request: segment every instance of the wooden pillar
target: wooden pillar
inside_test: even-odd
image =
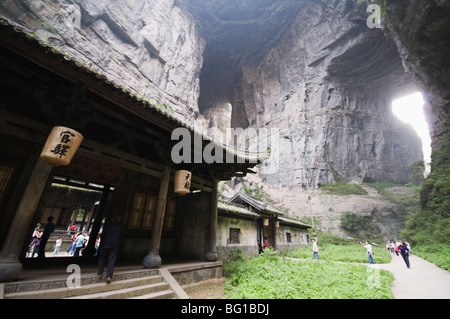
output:
[[[87,230],[84,230],[84,227],[86,222],[86,218],[88,214],[88,212],[85,206],[80,206],[81,209],[82,207],[84,214],[83,212],[83,217],[81,222],[80,225],[80,231],[85,232],[87,232]]]
[[[277,229],[275,225],[276,221],[275,217],[274,217],[272,218],[271,219],[271,226],[270,224],[272,231],[273,237],[272,242],[273,240],[272,247],[275,249],[273,250],[278,250],[277,235]]]
[[[80,207],[80,205],[81,204],[77,203],[74,209],[75,210],[72,210],[70,226],[68,227],[70,227],[74,224],[76,224],[76,221]],[[81,231],[81,229],[78,230]]]
[[[166,207],[167,197],[170,178],[171,167],[167,165],[164,169],[161,179],[158,197],[157,199],[156,208],[152,231],[152,235],[150,245],[150,249],[148,255],[144,256],[143,263],[144,268],[155,268],[160,266],[162,262],[161,258],[159,255],[164,218]]]
[[[89,229],[92,222],[94,212],[95,208],[95,202],[94,204],[90,206],[89,211],[88,220],[86,226],[86,232],[89,232]]]
[[[7,282],[12,281],[18,277],[22,270],[22,266],[19,260],[20,254],[27,238],[29,229],[41,197],[44,191],[52,169],[51,165],[39,158],[37,161],[19,204],[0,253],[0,282]]]
[[[104,185],[104,188],[102,196],[96,216],[94,222],[91,233],[89,235],[89,240],[85,248],[82,252],[82,256],[94,256],[95,252],[96,252],[95,247],[95,243],[100,230],[103,219],[106,215],[107,211],[108,198],[110,194],[111,185],[107,184],[108,185]],[[81,226],[80,229],[81,232]]]
[[[209,227],[209,232],[208,251],[206,252],[205,259],[207,261],[215,261],[218,259],[218,255],[216,247],[217,228],[218,210],[218,181],[214,179],[214,184],[211,199],[211,205]]]

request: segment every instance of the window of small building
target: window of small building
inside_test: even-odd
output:
[[[292,241],[292,236],[290,232],[286,232],[286,237],[287,243],[291,243]]]
[[[229,231],[229,241],[228,239],[229,244],[239,244],[240,242],[241,232],[239,228],[230,228]]]
[[[134,197],[133,205],[130,218],[129,225],[129,229],[138,229],[151,230],[152,228],[154,216],[156,205],[156,196],[152,195],[148,195],[143,193],[136,193]]]
[[[130,215],[129,228],[139,230],[152,230],[156,207],[157,195],[148,194],[137,192],[134,197],[132,210]],[[172,198],[167,201],[163,227],[163,231],[168,232],[173,231],[174,227],[176,212],[177,201],[176,198]]]

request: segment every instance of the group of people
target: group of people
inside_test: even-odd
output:
[[[49,238],[52,232],[54,231],[55,227],[52,216],[47,218],[47,223],[42,231],[40,231],[41,224],[38,224],[34,230],[31,241],[29,245],[29,252],[31,252],[32,259],[37,252],[38,259],[45,257],[45,248]]]
[[[104,227],[102,234],[97,237],[95,245],[96,250],[95,255],[98,255],[98,271],[97,273],[99,280],[102,278],[105,266],[107,266],[106,279],[107,283],[112,282],[113,272],[117,256],[118,249],[123,237],[123,226],[120,224],[121,218],[120,216],[115,216],[111,223],[107,223]],[[48,222],[43,231],[40,231],[41,226],[39,223],[33,232],[31,244],[29,245],[32,258],[37,252],[39,256],[45,257],[45,245],[54,229],[53,217],[49,217]],[[71,227],[70,229],[73,234],[72,237],[72,242],[67,252],[68,253],[74,256],[80,256],[80,251],[85,248],[89,240],[89,233],[75,232],[75,228]],[[56,241],[53,253],[57,255],[62,244],[62,239],[60,236]],[[100,237],[101,239],[101,248],[100,245]]]
[[[401,255],[408,269],[410,268],[410,264],[409,257],[411,254],[411,247],[409,243],[406,240],[404,241],[397,240],[395,243],[392,241],[388,241],[386,244],[386,249],[390,251],[391,253],[395,253],[397,256]]]
[[[364,242],[366,243],[359,242],[357,243],[361,243],[366,249],[366,251],[368,258],[369,263],[374,264],[375,264],[375,262],[372,255],[373,254],[372,249],[372,247],[368,241]],[[319,255],[319,251],[318,244],[316,239],[312,239],[312,244],[313,244],[312,248],[313,252],[313,259],[315,259],[320,260]]]
[[[75,257],[81,256],[80,255],[80,251],[84,248],[85,248],[89,240],[89,235],[88,233],[76,232],[72,237],[72,242],[67,251],[66,252],[71,255]]]
[[[403,258],[407,267],[410,268],[409,256],[411,255],[411,249],[410,244],[406,241],[399,241],[399,240],[395,243],[388,241],[386,247],[391,253],[395,252],[397,256],[401,255]],[[362,242],[357,241],[366,248],[366,253],[368,257],[368,262],[371,264],[375,264],[373,257],[372,245],[368,241]],[[313,254],[312,258],[315,259],[320,260],[319,255],[319,251],[318,244],[316,239],[312,239],[312,246]]]
[[[45,248],[48,240],[55,227],[53,223],[53,218],[54,217],[50,216],[47,221],[49,221],[41,232],[42,227],[40,223],[38,223],[32,234],[32,238],[29,245],[27,256],[33,258],[37,255],[39,257],[45,257]],[[79,232],[75,232],[75,224],[70,229],[72,236],[71,238],[72,242],[68,249],[67,249],[66,253],[76,257],[76,256],[80,256],[81,249],[85,248],[89,240],[89,235],[86,231],[85,233]],[[56,240],[52,255],[58,255],[64,239],[60,236]],[[95,255],[97,255],[98,250],[100,243],[100,234],[97,238],[95,245]]]

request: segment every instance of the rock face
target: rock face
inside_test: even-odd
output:
[[[425,109],[435,147],[439,142],[440,138],[448,128],[447,122],[450,115],[450,76],[448,71],[450,67],[450,61],[448,57],[450,53],[450,35],[448,31],[450,26],[450,2],[444,1],[411,0],[413,1],[397,1],[389,4],[388,11],[387,28],[389,36],[394,39],[407,71],[415,77],[419,86],[423,90],[427,104]]]
[[[37,34],[42,40],[52,44],[64,52],[87,64],[98,73],[105,74],[111,80],[121,84],[148,99],[155,99],[157,103],[168,105],[168,111],[188,122],[192,121],[198,112],[197,100],[199,95],[199,76],[203,60],[204,42],[200,36],[190,14],[175,6],[173,0],[138,0],[130,1],[110,0],[106,1],[88,0],[56,0],[50,1],[20,0],[5,0],[0,3],[0,14],[28,28]]]
[[[270,147],[276,158],[266,164],[264,178],[268,184],[280,184],[287,187],[304,184],[316,187],[321,184],[333,183],[338,175],[349,182],[378,181],[409,182],[409,165],[422,158],[421,143],[414,131],[394,117],[391,110],[392,98],[415,89],[412,78],[406,74],[395,43],[386,37],[382,30],[368,27],[366,6],[358,6],[352,1],[298,1],[294,3],[285,1],[239,2],[232,2],[226,5],[220,0],[208,1],[208,5],[201,7],[196,0],[181,1],[186,9],[191,11],[200,25],[201,34],[206,40],[204,68],[201,77],[200,109],[211,125],[219,121],[215,114],[231,113],[231,127],[278,129],[278,137]]]

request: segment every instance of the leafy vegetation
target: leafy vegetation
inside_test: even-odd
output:
[[[371,216],[376,214],[376,210],[374,210],[371,215],[366,216],[362,216],[353,212],[347,212],[343,214],[340,218],[340,227],[347,232],[347,234],[354,237],[358,237],[359,234],[364,234],[364,236],[376,241],[380,242],[384,241],[380,233],[379,228],[375,220],[375,216]]]
[[[256,258],[248,258],[240,251],[233,253],[223,267],[224,275],[229,278],[225,285],[225,291],[228,298],[237,299],[253,298],[280,299],[359,299],[365,299],[394,298],[390,288],[394,276],[389,272],[360,265],[347,263],[368,263],[364,247],[350,240],[334,236],[328,233],[318,233],[320,262],[312,260],[312,252],[310,246],[289,251],[281,254],[269,248]],[[373,246],[375,262],[380,263],[386,263],[390,261],[390,253],[381,247]]]
[[[321,299],[389,299],[393,298],[390,286],[393,280],[393,275],[389,272],[360,265],[353,265],[330,262],[320,262],[308,260],[300,260],[282,256],[269,248],[257,257],[249,259],[242,256],[229,261],[224,266],[224,273],[230,278],[225,284],[225,289],[228,298],[244,299],[248,298],[259,299]]]
[[[450,245],[442,244],[431,244],[427,245],[412,247],[412,252],[416,255],[427,260],[448,271],[450,271]]]
[[[333,184],[322,185],[320,188],[330,194],[335,195],[345,196],[350,195],[366,195],[368,194],[366,190],[359,185],[355,184],[350,184],[342,182],[337,182]]]

